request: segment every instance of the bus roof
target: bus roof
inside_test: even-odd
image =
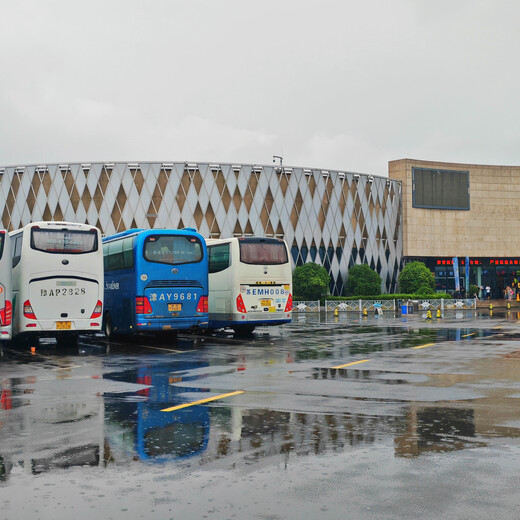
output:
[[[103,238],[102,241],[104,243],[114,240],[131,236],[136,235],[141,233],[152,234],[180,234],[187,233],[200,235],[194,228],[172,229],[146,229],[134,228],[126,231],[120,232],[116,234],[108,236]]]

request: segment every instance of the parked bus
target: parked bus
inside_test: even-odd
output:
[[[250,334],[258,325],[277,325],[290,322],[292,313],[292,271],[287,244],[282,239],[253,237],[227,238],[207,240],[209,260],[209,299],[210,329],[230,327],[238,334]]]
[[[7,340],[11,339],[12,333],[12,266],[10,240],[7,231],[0,229],[0,340]]]
[[[11,243],[13,283],[13,337],[32,346],[36,344],[41,337],[55,337],[58,345],[75,344],[79,333],[92,333],[101,329],[103,289],[103,266],[100,230],[90,225],[66,222],[35,222],[10,233]]]
[[[105,278],[105,310],[103,322],[103,328],[108,339],[115,334],[129,334],[139,332],[177,331],[183,329],[208,329],[208,261],[205,240],[194,229],[186,228],[182,230],[152,230],[132,229],[103,239]]]

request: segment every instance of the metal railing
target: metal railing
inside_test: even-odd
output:
[[[293,301],[293,307],[292,311],[295,313],[301,313],[320,312],[321,308],[320,307],[320,300],[316,301]]]
[[[364,310],[368,311],[374,311],[378,308],[384,311],[396,311],[396,300],[365,300],[361,299],[359,300],[350,300],[346,301],[336,300],[325,300],[325,310],[328,312],[333,312],[337,309],[339,311],[363,312]]]

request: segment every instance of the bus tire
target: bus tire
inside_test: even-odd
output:
[[[255,325],[237,325],[239,326],[234,326],[233,329],[235,333],[235,335],[240,336],[248,336],[252,334],[255,328]]]
[[[113,338],[114,334],[112,320],[111,316],[109,312],[106,312],[104,315],[102,326],[105,337],[109,340]]]

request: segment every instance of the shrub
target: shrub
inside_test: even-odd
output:
[[[328,292],[330,281],[330,277],[326,269],[322,266],[315,263],[307,263],[301,266],[297,266],[294,270],[293,275],[293,291],[295,300],[320,300],[324,299]]]
[[[418,294],[420,290],[422,291],[429,288],[431,293],[435,293],[435,279],[433,273],[428,269],[424,263],[416,261],[406,264],[399,275],[399,290],[403,293],[411,293]],[[425,295],[430,293],[421,293]]]
[[[359,265],[355,265],[349,269],[344,291],[347,296],[366,296],[380,293],[382,280],[380,276],[366,264]]]

